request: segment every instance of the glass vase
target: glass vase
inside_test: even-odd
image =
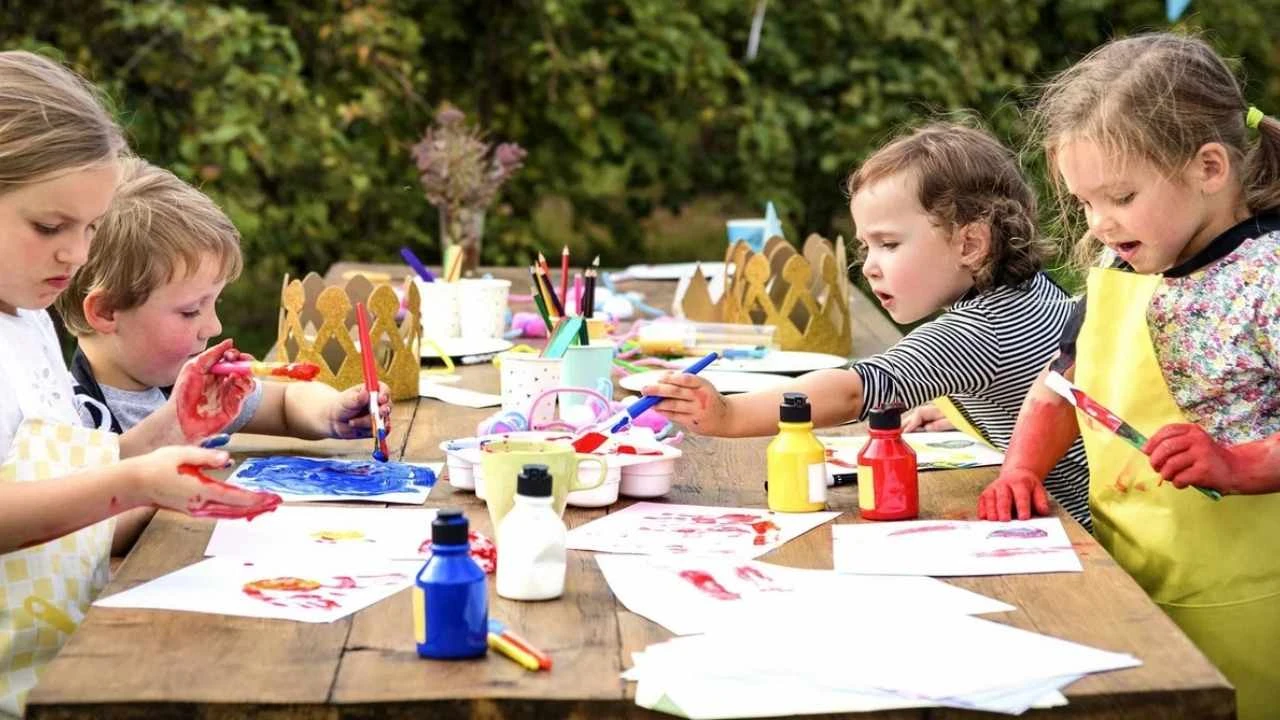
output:
[[[457,245],[462,248],[462,262],[461,277],[475,276],[480,263],[485,214],[485,209],[439,207],[439,223],[442,257],[447,257],[446,252],[450,246]],[[447,273],[449,268],[442,268],[442,272]]]

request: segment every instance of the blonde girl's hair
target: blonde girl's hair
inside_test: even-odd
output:
[[[1246,121],[1248,107],[1240,84],[1226,62],[1201,38],[1167,33],[1153,33],[1110,41],[1059,75],[1045,87],[1035,112],[1035,123],[1060,203],[1065,227],[1070,227],[1071,207],[1055,170],[1058,155],[1064,143],[1084,139],[1095,143],[1111,157],[1144,159],[1171,176],[1181,171],[1205,143],[1220,142],[1231,155],[1233,168],[1241,168],[1239,178],[1247,207],[1254,215],[1280,206],[1280,122],[1267,116],[1258,124],[1258,140],[1251,140]],[[1080,233],[1073,254],[1074,264],[1083,270],[1097,261],[1100,243],[1086,233]]]
[[[71,284],[54,302],[68,330],[78,338],[94,334],[84,314],[84,298],[94,290],[102,291],[104,305],[114,311],[126,311],[144,304],[154,291],[171,281],[195,275],[206,264],[215,264],[220,280],[231,283],[242,271],[241,237],[231,220],[210,198],[169,171],[132,156],[120,161],[121,179],[111,205],[94,236],[87,263],[74,275]]]
[[[989,133],[973,127],[948,122],[930,124],[908,131],[874,152],[848,179],[847,188],[850,198],[867,185],[900,173],[911,173],[916,180],[918,200],[935,224],[950,233],[972,223],[986,223],[990,229],[990,252],[971,270],[976,288],[981,291],[1000,286],[1016,286],[1028,280],[1041,270],[1053,247],[1037,233],[1037,202],[1014,154]]]
[[[126,143],[121,130],[104,105],[102,93],[70,69],[46,58],[26,51],[0,51],[0,194],[10,192],[21,186],[113,160],[126,150]]]

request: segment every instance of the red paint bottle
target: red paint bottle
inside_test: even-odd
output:
[[[918,516],[918,478],[915,450],[903,439],[900,421],[902,410],[901,405],[873,409],[869,416],[870,438],[858,455],[858,492],[861,517],[873,520],[900,520],[913,519]]]

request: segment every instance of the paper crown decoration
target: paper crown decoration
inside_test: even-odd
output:
[[[851,289],[843,238],[834,243],[815,234],[807,237],[801,255],[781,237],[774,235],[766,242],[763,253],[755,253],[741,240],[728,248],[725,261],[725,288],[718,302],[712,300],[707,280],[701,272],[695,272],[678,308],[687,319],[703,322],[745,323],[776,326],[776,338],[783,350],[801,350],[847,356],[852,353],[852,331],[849,301]]]
[[[389,386],[391,397],[397,400],[417,397],[420,359],[420,297],[415,283],[407,283],[406,314],[397,322],[400,300],[388,283],[375,284],[362,275],[353,276],[343,286],[329,285],[318,275],[311,273],[302,281],[285,276],[282,289],[276,354],[291,362],[303,361],[317,364],[322,369],[316,380],[341,390],[364,382],[355,311],[357,301],[365,304],[370,322],[370,332],[379,378]]]

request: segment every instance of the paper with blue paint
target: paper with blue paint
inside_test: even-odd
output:
[[[246,489],[278,493],[285,502],[364,501],[420,505],[426,501],[442,464],[417,464],[293,456],[271,456],[246,459],[228,478],[228,482]]]

